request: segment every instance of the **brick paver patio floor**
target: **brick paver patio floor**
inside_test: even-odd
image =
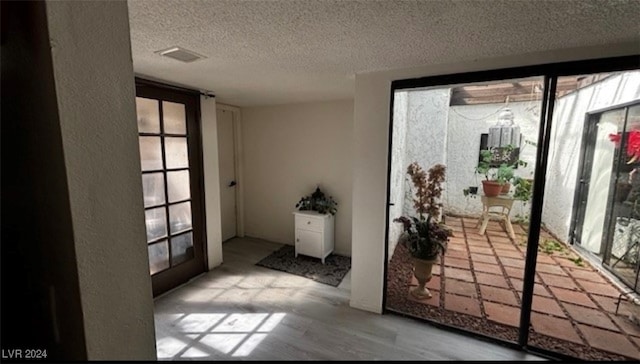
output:
[[[531,336],[541,335],[555,340],[540,341],[541,345],[533,345],[557,352],[555,347],[543,347],[547,341],[566,345],[579,344],[592,350],[601,350],[640,360],[640,327],[629,320],[629,310],[633,303],[623,300],[616,315],[616,306],[621,290],[585,260],[582,266],[573,261],[579,256],[572,250],[567,248],[564,252],[538,253],[531,321]],[[514,226],[516,233],[515,241],[509,238],[502,226],[498,222],[490,221],[485,235],[480,235],[476,227],[477,219],[447,216],[446,223],[455,230],[445,256],[433,269],[434,277],[427,286],[433,294],[432,298],[418,301],[408,293],[417,283],[413,277],[407,289],[407,299],[418,305],[425,305],[442,310],[470,316],[508,327],[517,328],[519,324],[526,245],[525,231],[519,226]],[[543,230],[540,240],[553,238]]]

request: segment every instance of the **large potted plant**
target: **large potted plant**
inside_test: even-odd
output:
[[[411,294],[418,299],[431,298],[431,294],[425,286],[427,282],[431,280],[433,264],[437,262],[438,257],[446,252],[449,237],[452,236],[452,230],[441,221],[441,205],[440,199],[442,192],[442,183],[445,179],[445,165],[437,164],[428,170],[428,175],[415,161],[407,168],[407,173],[410,177],[415,188],[414,208],[417,216],[400,216],[393,221],[403,223],[403,230],[399,242],[406,245],[413,259],[414,269],[414,274],[419,284],[415,289],[411,290]]]

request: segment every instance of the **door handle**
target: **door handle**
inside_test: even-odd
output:
[[[236,185],[237,184],[236,181],[231,181],[228,186],[228,187],[232,187]]]

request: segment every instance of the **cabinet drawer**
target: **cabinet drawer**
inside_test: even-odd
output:
[[[315,231],[322,232],[323,227],[324,223],[322,218],[311,217],[301,216],[295,216],[295,225],[296,229],[305,229]]]

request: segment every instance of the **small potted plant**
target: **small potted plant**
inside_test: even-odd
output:
[[[407,172],[416,188],[414,201],[414,206],[417,216],[403,216],[393,220],[403,224],[403,230],[399,242],[405,244],[413,258],[414,275],[420,284],[410,292],[414,297],[421,299],[433,297],[425,286],[432,276],[432,269],[439,256],[445,253],[449,238],[452,234],[452,230],[441,221],[441,205],[440,199],[442,192],[441,185],[445,178],[445,165],[437,164],[430,168],[428,174],[415,162],[408,166]]]
[[[486,196],[491,197],[498,196],[502,189],[502,185],[497,179],[497,168],[492,167],[493,153],[492,149],[486,149],[480,151],[480,160],[477,167],[476,166],[475,172],[484,176],[485,177],[482,181],[483,191]]]
[[[479,151],[481,158],[475,172],[484,175],[485,179],[482,181],[484,194],[489,197],[494,197],[499,195],[508,193],[510,189],[510,183],[515,177],[515,168],[518,166],[524,166],[528,165],[525,161],[518,159],[511,163],[506,162],[500,163],[497,167],[493,164],[494,154],[494,148]],[[513,148],[510,144],[501,152],[506,156],[510,155]]]
[[[310,195],[302,197],[296,205],[296,208],[301,211],[307,210],[316,211],[322,214],[328,214],[335,215],[337,211],[337,203],[332,196],[326,196],[321,190],[318,186],[314,192]]]

